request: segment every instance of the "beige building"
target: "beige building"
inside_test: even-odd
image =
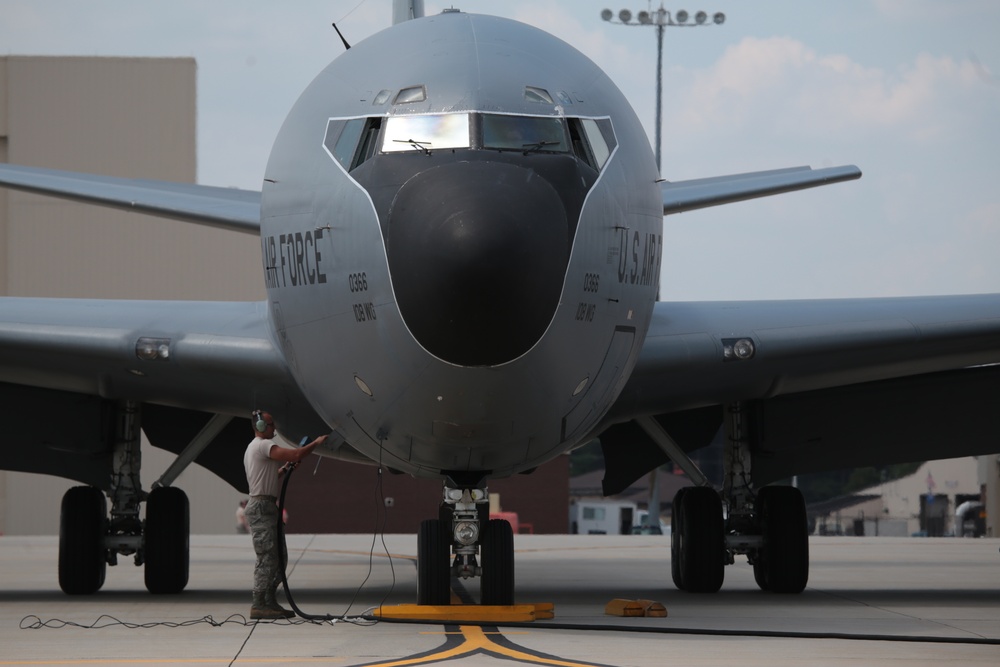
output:
[[[38,57],[0,57],[0,162],[121,176],[188,182],[196,181],[196,64],[194,59]],[[247,235],[0,189],[0,294],[12,296],[225,300],[257,300],[265,298],[257,238]],[[57,534],[61,496],[74,483],[60,478],[0,471],[0,534]],[[200,466],[192,466],[174,483],[187,491],[191,502],[191,529],[199,533],[232,532],[239,493]],[[143,442],[143,488],[161,474],[173,457]]]
[[[997,455],[977,457],[966,457],[925,462],[913,475],[880,484],[858,492],[859,501],[839,509],[820,520],[834,533],[862,534],[870,536],[904,537],[928,532],[932,535],[962,536],[962,526],[957,525],[955,513],[963,501],[986,498],[986,536],[996,536],[996,482],[998,474]],[[934,501],[927,505],[928,495],[934,496]],[[936,522],[932,531],[929,522]]]

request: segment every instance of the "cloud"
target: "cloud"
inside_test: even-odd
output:
[[[907,57],[868,62],[864,50],[830,54],[792,37],[746,38],[735,43],[711,63],[699,68],[672,68],[675,94],[667,99],[664,171],[672,179],[795,165],[859,164],[865,174],[862,181],[665,219],[664,298],[724,298],[872,296],[996,291],[1000,285],[1000,264],[993,259],[1000,240],[1000,192],[996,187],[996,121],[1000,107],[1000,88],[984,79],[981,65],[971,58],[913,50]],[[748,280],[724,279],[735,274]]]
[[[922,142],[953,139],[971,114],[986,110],[983,105],[996,107],[1000,94],[994,87],[983,85],[982,68],[976,62],[923,54],[895,71],[866,66],[842,54],[823,55],[798,40],[786,37],[757,38],[749,37],[732,46],[707,70],[690,72],[684,107],[676,120],[687,128],[731,128],[735,131],[781,131],[784,135],[824,132],[856,133],[865,135],[890,129],[900,139]]]

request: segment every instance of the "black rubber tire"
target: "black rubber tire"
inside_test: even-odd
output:
[[[685,586],[680,567],[680,563],[681,559],[680,554],[681,533],[683,521],[683,516],[681,508],[685,494],[690,487],[682,487],[676,493],[672,502],[671,537],[671,574],[673,583],[678,590],[685,590]]]
[[[754,578],[759,588],[763,591],[769,591],[770,589],[767,577],[767,571],[761,556],[759,555],[754,562],[753,567]]]
[[[61,507],[58,570],[60,588],[66,593],[72,595],[87,595],[95,593],[103,586],[106,573],[106,551],[103,544],[108,522],[105,496],[100,489],[88,486],[71,487],[63,496]]]
[[[801,593],[807,585],[809,568],[809,554],[807,520],[804,498],[797,488],[786,486],[763,487],[757,494],[756,504],[760,520],[763,545],[759,560],[766,586],[761,588],[775,593],[790,594]]]
[[[418,534],[417,567],[418,572],[417,589],[417,605],[449,605],[451,601],[450,580],[450,553],[451,539],[448,522],[438,519],[430,519],[422,521]]]
[[[144,579],[147,590],[154,594],[179,594],[188,584],[189,568],[190,512],[188,499],[183,490],[175,487],[159,487],[151,491],[146,501],[146,517],[144,529],[145,559]]]
[[[678,574],[683,586],[682,590],[695,593],[715,593],[721,588],[724,578],[725,556],[724,523],[720,496],[714,489],[707,487],[690,487],[683,497],[680,507],[680,529],[678,539]]]
[[[514,543],[512,527],[508,521],[500,519],[490,519],[482,536],[481,551],[482,555],[481,594],[481,605],[514,605],[515,574],[514,567]]]

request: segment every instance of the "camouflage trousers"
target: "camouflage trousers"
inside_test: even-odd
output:
[[[275,591],[280,581],[279,558],[279,547],[285,563],[287,564],[287,552],[283,540],[279,545],[278,534],[278,509],[273,499],[269,497],[258,496],[250,498],[245,509],[245,515],[251,534],[256,557],[253,591],[255,597],[260,595],[273,600]]]

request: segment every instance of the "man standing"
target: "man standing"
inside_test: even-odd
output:
[[[326,440],[326,435],[318,437],[310,443],[297,449],[283,447],[274,442],[275,428],[273,417],[268,413],[257,410],[252,413],[251,421],[256,436],[248,445],[244,458],[250,497],[244,512],[252,537],[256,558],[250,619],[276,619],[293,617],[295,612],[282,608],[276,601],[276,589],[280,581],[279,562],[279,547],[284,553],[284,544],[279,544],[277,497],[280,491],[279,476],[307,456],[320,444]]]

